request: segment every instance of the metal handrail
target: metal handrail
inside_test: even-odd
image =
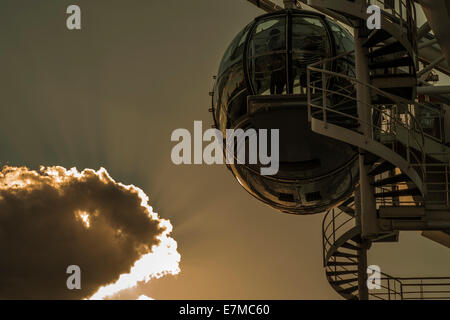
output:
[[[449,182],[450,168],[450,164],[447,162],[443,162],[441,163],[427,163],[426,166],[430,176],[431,174],[438,175],[442,175],[444,181],[437,182],[425,181],[428,195],[430,196],[434,194],[443,194],[444,200],[437,200],[427,199],[427,204],[443,205],[450,208],[450,186]],[[447,156],[449,154],[444,154]]]
[[[385,110],[363,102],[372,111],[378,112],[382,115],[387,116],[388,124],[392,125],[401,126],[407,129],[408,137],[406,148],[406,157],[397,152],[401,156],[422,176],[424,190],[429,189],[425,186],[432,183],[426,180],[427,165],[426,160],[426,154],[424,150],[425,136],[433,137],[424,132],[422,126],[410,110],[411,105],[424,110],[433,109],[425,105],[421,105],[390,94],[354,78],[326,70],[327,63],[352,53],[346,53],[339,56],[322,60],[307,67],[308,116],[310,120],[318,112],[312,112],[312,108],[319,108],[326,126],[327,118],[327,112],[332,112],[356,121],[360,123],[366,123],[358,118],[337,110],[327,107],[328,98],[337,96],[358,102],[358,99],[352,96],[352,92],[339,88],[333,91],[327,88],[328,83],[333,77],[347,80],[351,83],[359,83],[369,88],[380,95],[388,98],[394,102],[390,104],[380,104],[380,106],[396,106],[403,105],[407,108],[400,113],[386,114]],[[369,292],[370,298],[391,300],[396,299],[404,300],[415,299],[450,299],[450,278],[444,277],[398,278],[382,273],[381,291]],[[341,209],[332,209],[327,212],[322,223],[323,247],[323,254],[324,264],[327,270],[350,270],[343,266],[328,266],[326,259],[335,260],[337,256],[328,254],[331,248],[338,249],[335,245],[341,238],[336,234],[341,231],[346,232],[355,226],[349,222],[353,221],[353,217],[341,221],[345,215]],[[399,18],[399,23],[402,28],[405,20],[407,29],[406,33],[414,51],[417,52],[416,29],[416,13],[414,5],[411,0],[399,0],[399,9],[393,8],[393,18]],[[439,164],[445,172],[445,183],[439,183],[445,186],[446,202],[449,206],[449,194],[448,175],[450,169],[448,164]],[[375,139],[374,128],[379,133],[383,132],[383,128],[373,124],[373,117],[368,124],[372,130],[372,139]],[[322,76],[311,82],[311,72],[319,72]],[[411,150],[410,139],[415,142],[414,149],[420,152],[421,157],[417,156],[415,152]],[[329,277],[329,281],[346,279],[336,274]],[[355,258],[341,257],[340,260],[355,262]],[[312,89],[316,94],[321,90],[321,95],[312,97]],[[406,119],[401,122],[399,118],[400,115],[404,115]],[[384,2],[367,0],[367,3]],[[352,275],[357,275],[359,271],[353,270]],[[384,193],[385,187],[378,187]],[[415,203],[420,202],[413,199],[411,202]],[[428,287],[439,288],[429,290]],[[387,199],[380,199],[383,203]],[[316,67],[322,65],[321,69]]]
[[[323,220],[322,226],[323,244],[323,257],[326,270],[335,271],[339,270],[354,271],[349,275],[358,275],[358,270],[351,270],[344,266],[328,266],[327,264],[326,257],[328,256],[329,250],[341,238],[336,236],[337,231],[345,226],[348,226],[350,221],[354,220],[353,216],[341,223],[336,223],[336,219],[341,216],[345,216],[343,211],[339,209],[331,209],[326,214]],[[381,273],[381,288],[388,291],[380,293],[379,292],[370,294],[374,298],[382,299],[381,297],[377,297],[377,295],[386,295],[390,298],[399,296],[400,292],[396,289],[400,284],[400,280],[382,272]],[[333,275],[330,280],[345,280],[345,278],[338,275]],[[342,260],[357,263],[357,260],[354,258],[342,257]],[[354,227],[352,226],[345,229],[345,232]],[[334,210],[339,210],[340,212],[336,215]],[[352,203],[347,206],[353,207],[355,203]],[[334,227],[330,230],[329,226],[333,226]],[[391,287],[391,282],[395,284]],[[387,285],[383,283],[387,281]],[[330,221],[327,220],[331,217]],[[327,226],[325,227],[326,222]]]
[[[394,277],[386,273],[380,272],[381,279],[380,288],[369,291],[369,298],[383,300],[407,300],[450,299],[450,277]],[[323,253],[324,265],[327,271],[352,271],[349,275],[358,276],[358,270],[351,270],[345,266],[328,266],[326,261],[329,251],[341,237],[335,235],[339,229],[349,225],[349,221],[341,223],[336,221],[339,217],[346,216],[342,210],[336,208],[328,211],[325,216],[322,223],[323,247]],[[344,276],[334,275],[329,277],[329,281],[345,280]],[[356,258],[342,257],[342,261],[358,262]],[[353,208],[354,203],[347,205]],[[346,231],[350,230],[353,226],[346,229]],[[350,220],[354,220],[353,216]],[[344,289],[346,285],[342,285]],[[332,259],[336,259],[334,256]]]
[[[385,0],[366,0],[366,6],[374,4],[378,6],[386,16],[388,16],[391,22],[399,25],[402,31],[405,24],[407,29],[407,38],[411,43],[414,50],[417,48],[417,41],[416,36],[417,30],[416,26],[417,20],[417,14],[415,6],[413,1],[409,0],[398,0],[394,2],[394,7],[387,7]],[[391,10],[393,19],[391,16],[386,10]]]
[[[384,96],[395,102],[392,105],[409,105],[410,101],[383,91],[369,84],[364,83],[352,77],[326,70],[325,66],[339,59],[348,57],[354,52],[352,51],[334,57],[325,59],[312,64],[307,67],[308,87],[308,113],[310,121],[313,116],[312,108],[318,108],[322,110],[324,120],[326,123],[326,112],[332,112],[356,121],[363,122],[359,118],[325,106],[316,104],[327,100],[328,95],[337,96],[355,101],[355,109],[358,99],[350,92],[347,94],[342,93],[340,87],[336,90],[331,90],[327,89],[327,84],[332,77],[344,79],[349,83],[360,83],[368,87],[376,92],[380,95]],[[376,111],[390,119],[390,122],[405,128],[414,141],[422,156],[422,160],[418,158],[415,153],[411,151],[408,142],[406,160],[412,165],[419,165],[422,177],[422,181],[425,182],[425,171],[424,165],[426,157],[424,147],[425,140],[423,131],[420,124],[407,108],[403,111],[407,116],[406,122],[400,121],[397,113],[393,114],[389,113],[379,107],[363,103],[372,110]],[[329,240],[336,237],[336,232],[352,220],[348,219],[335,227],[336,221],[342,214],[342,211],[336,215],[334,209],[327,212],[323,222],[323,241],[324,263],[326,265],[325,259],[328,249],[334,244]],[[372,139],[374,139],[374,129],[380,132],[387,131],[381,126],[374,125],[373,122],[367,123],[372,129]],[[311,72],[319,72],[322,76],[311,85]],[[320,91],[322,98],[316,97],[312,100],[311,90]],[[377,203],[385,203],[386,199],[379,199]],[[333,230],[329,235],[328,232],[331,225],[333,225]],[[415,160],[415,164],[411,162],[411,156]],[[330,216],[332,216],[331,221],[327,222]],[[321,69],[315,68],[321,64]],[[348,84],[344,89],[348,90]],[[328,78],[323,76],[328,74]],[[319,82],[322,82],[320,87]],[[417,138],[419,135],[420,141]]]
[[[316,68],[316,66],[323,65],[321,66],[327,65],[331,62],[345,57],[354,54],[354,50],[352,50],[334,57],[328,58],[323,59],[307,66],[307,70],[314,71],[321,73],[325,73],[329,75],[336,76],[347,80],[356,82],[366,86],[372,90],[376,91],[379,94],[399,104],[405,104],[410,105],[415,103],[402,97],[394,95],[390,93],[384,91],[370,84],[365,83],[353,77],[346,75],[330,71],[324,68],[322,69]],[[316,80],[316,82],[320,82],[322,80]],[[422,106],[425,108],[430,108],[426,106]],[[347,64],[350,61],[346,60]]]
[[[313,115],[312,108],[316,108],[321,110],[323,115],[323,121],[327,123],[327,112],[336,113],[348,118],[354,120],[367,124],[372,129],[372,139],[374,139],[375,132],[392,134],[381,127],[370,123],[366,123],[358,118],[331,108],[324,106],[329,96],[334,97],[339,96],[342,98],[350,99],[358,103],[359,101],[356,97],[344,94],[335,90],[331,90],[326,88],[328,82],[333,78],[338,78],[343,79],[351,83],[359,83],[369,88],[380,95],[388,98],[395,102],[388,104],[383,104],[386,106],[397,105],[405,105],[407,106],[403,112],[406,116],[405,121],[401,121],[398,114],[389,114],[384,110],[374,105],[368,104],[362,101],[368,108],[390,119],[389,123],[405,128],[407,130],[408,138],[406,149],[406,159],[410,165],[415,165],[416,170],[421,176],[423,182],[425,182],[426,174],[424,165],[426,157],[424,146],[425,141],[423,129],[417,120],[409,110],[410,101],[383,91],[369,84],[364,83],[355,78],[327,70],[325,67],[328,63],[354,53],[352,51],[333,58],[329,58],[313,64],[307,67],[307,77],[311,80],[311,72],[316,72],[322,74],[322,83],[321,87],[315,86],[308,82],[308,110],[309,120]],[[312,103],[311,94],[312,89],[322,92],[322,105]],[[420,160],[412,150],[410,144],[411,139],[415,144],[415,146],[422,156]],[[320,63],[323,69],[316,68]],[[412,157],[415,162],[410,162]],[[417,171],[417,163],[420,167]]]
[[[337,236],[336,237],[337,231],[347,226],[351,221],[355,221],[353,217],[349,217],[345,212],[337,208],[335,208],[327,211],[322,222],[322,229],[323,251],[323,261],[325,268],[327,262],[325,261],[328,254],[329,249],[335,244]],[[339,217],[348,217],[343,221],[336,223],[336,221]],[[344,230],[343,234],[355,226],[354,225],[353,225],[345,229]],[[339,210],[339,214],[335,214],[335,210]],[[348,206],[351,207],[353,203]],[[327,219],[331,217],[330,221]],[[333,241],[330,240],[333,239]]]

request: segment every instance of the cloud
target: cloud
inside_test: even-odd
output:
[[[87,298],[102,299],[113,295],[140,282],[179,272],[180,255],[177,251],[177,243],[169,236],[172,230],[170,222],[159,217],[148,204],[148,198],[142,190],[134,186],[127,186],[113,180],[104,168],[97,171],[89,169],[80,172],[73,168],[69,170],[61,167],[41,167],[39,171],[31,170],[25,167],[13,167],[5,166],[0,173],[0,252],[2,256],[0,260],[0,299],[82,299]],[[67,278],[66,269],[69,265],[78,265],[81,270],[81,290],[69,290],[66,285]]]
[[[145,295],[142,295],[138,297],[137,300],[155,300]]]

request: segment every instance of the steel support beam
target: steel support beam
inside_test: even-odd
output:
[[[433,40],[429,40],[424,42],[419,45],[418,44],[418,49],[420,49],[428,47],[437,43],[438,43],[438,40],[436,39],[431,39]]]
[[[355,29],[355,51],[356,77],[363,83],[358,82],[356,86],[357,96],[357,104],[358,116],[360,120],[360,131],[364,136],[365,140],[368,141],[372,139],[372,129],[370,125],[371,121],[371,104],[370,91],[369,87],[363,84],[364,83],[368,84],[370,82],[367,53],[367,48],[363,48],[363,42],[367,37],[360,33],[364,32],[363,27]],[[367,175],[368,169],[365,164],[365,150],[360,149],[359,157],[360,177],[361,218],[362,239],[370,239],[375,237],[378,233],[376,209],[376,201],[374,195],[374,189],[371,183],[372,178]]]
[[[358,258],[358,292],[359,300],[368,300],[369,296],[368,297],[367,278],[367,251],[368,247],[367,242],[360,243],[360,248],[357,252]],[[361,204],[360,187],[358,186],[355,190],[354,194],[355,212],[355,222],[357,227],[361,230]]]
[[[418,29],[417,34],[417,40],[419,40],[421,39],[431,31],[431,27],[428,22],[426,22]]]
[[[291,9],[296,8],[297,2],[297,0],[283,0],[284,5],[286,9]]]
[[[420,77],[428,72],[429,72],[436,66],[442,62],[445,61],[445,57],[443,55],[432,62],[424,68],[417,73],[417,78],[421,78]]]
[[[268,0],[246,0],[249,2],[260,8],[265,11],[269,13],[284,9],[280,6],[279,6]]]
[[[450,234],[449,232],[439,231],[423,231],[421,235],[429,239],[447,247],[450,248]]]
[[[363,244],[362,242],[361,247],[358,251],[358,290],[359,300],[368,300],[369,298],[369,294],[367,285],[367,281],[368,277],[367,270],[368,265],[367,260],[367,247],[364,242]]]
[[[417,93],[420,94],[425,95],[444,94],[450,94],[450,86],[424,86],[420,87],[417,87]]]

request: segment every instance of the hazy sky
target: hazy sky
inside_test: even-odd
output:
[[[77,1],[55,0],[0,0],[0,163],[35,168],[44,165],[97,169],[104,166],[116,181],[139,186],[150,196],[150,202],[156,212],[171,220],[181,256],[181,274],[154,281],[135,290],[157,299],[218,299],[222,298],[281,299],[339,299],[338,295],[328,285],[322,265],[321,223],[323,215],[293,216],[277,212],[247,195],[224,166],[177,166],[171,163],[170,152],[174,144],[170,140],[171,131],[178,128],[193,129],[193,120],[202,120],[206,126],[211,124],[209,92],[221,58],[230,41],[245,25],[262,12],[243,0],[193,0],[187,1],[113,0]],[[369,252],[369,262],[381,266],[383,272],[399,276],[432,275],[448,275],[450,268],[449,250],[421,237],[417,232],[401,233],[401,243],[377,245]],[[67,6],[75,3],[82,8],[82,31],[68,31],[65,23]]]

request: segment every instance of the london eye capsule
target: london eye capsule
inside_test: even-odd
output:
[[[310,214],[322,212],[345,200],[353,193],[358,177],[357,150],[349,145],[313,132],[308,121],[307,98],[307,66],[326,58],[330,58],[353,50],[353,37],[346,29],[330,19],[318,13],[304,10],[288,9],[260,16],[244,28],[234,39],[223,57],[214,88],[213,97],[213,116],[216,127],[225,137],[227,129],[279,129],[279,169],[276,175],[261,175],[257,164],[238,163],[226,164],[232,173],[243,187],[252,195],[261,201],[283,212],[295,214]],[[354,76],[354,68],[352,63],[333,62],[329,67],[331,71]],[[350,108],[357,112],[353,101]]]

